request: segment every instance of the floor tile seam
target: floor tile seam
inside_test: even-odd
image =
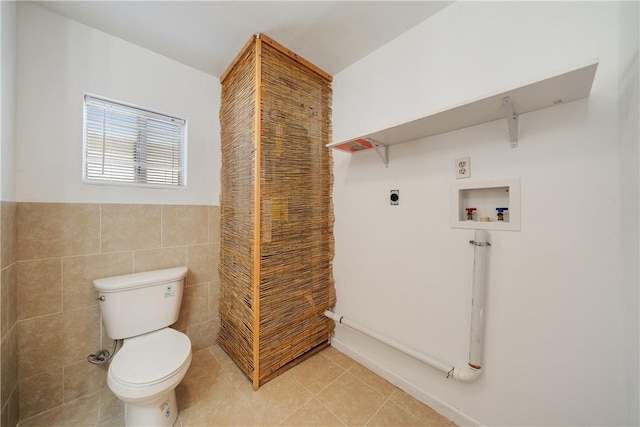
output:
[[[328,411],[341,423],[342,423],[345,427],[349,425],[336,414],[320,399],[314,396],[314,400],[315,399]]]
[[[292,375],[293,380],[297,382],[300,385],[308,392],[313,396],[311,397],[315,397],[316,394],[309,388],[308,388],[306,384],[300,380],[294,375]]]
[[[297,407],[289,413],[285,415],[282,419],[274,423],[270,423],[266,422],[264,418],[259,413],[255,413],[256,417],[260,420],[260,426],[273,426],[282,425],[283,422],[301,408],[313,399],[312,396],[308,401]],[[238,391],[238,396],[225,402],[225,405],[235,400],[240,400],[247,404],[247,406],[251,406],[251,400],[246,396],[240,390],[236,390]],[[215,405],[220,407],[223,405]]]
[[[34,418],[42,416],[55,410],[61,407],[59,406],[54,408],[53,408],[24,419],[19,419],[18,422],[18,427],[19,427],[21,423],[27,422],[33,419]]]
[[[182,408],[178,407],[178,415],[173,427],[182,427],[184,426],[183,419],[184,416]]]
[[[225,380],[230,384],[237,394],[237,396],[233,396],[230,392],[230,396],[227,398],[223,397],[220,401],[215,402],[214,406],[220,407],[226,405],[235,400],[239,398],[244,398],[243,392],[237,387],[235,385],[232,379],[226,376]]]
[[[230,381],[232,385],[237,392],[241,394],[245,393],[245,392],[242,388],[244,387],[236,383],[236,381],[234,381],[230,374],[225,373],[225,378]],[[251,388],[252,387],[250,382],[248,378],[245,378],[245,379]],[[251,389],[254,391],[256,390]]]
[[[218,363],[222,371],[226,376],[227,374],[232,375],[232,370],[237,369],[241,372],[243,376],[249,380],[251,382],[244,372],[238,367],[233,362],[228,364],[221,364],[220,362],[216,362]]]
[[[215,360],[219,362],[218,357],[217,359],[215,352],[214,354],[213,348],[216,344],[209,346],[202,349],[199,351],[206,351],[210,353],[213,357]]]
[[[218,363],[222,364],[223,360],[222,360],[217,356],[215,351],[213,351],[213,348],[216,347],[220,348],[220,351],[222,351],[226,357],[224,358],[231,360],[233,363],[233,360],[227,353],[220,345],[216,343],[202,349],[199,351],[206,350],[213,356],[213,357]]]
[[[375,410],[373,414],[361,425],[366,426],[381,409],[386,403],[390,398],[391,395],[387,396],[368,383],[359,378],[359,377],[356,373],[350,372],[351,375],[360,383],[375,393],[383,398],[383,400],[379,407]]]
[[[303,407],[315,397],[314,393],[310,390],[300,381],[296,377],[292,372],[292,369],[296,369],[294,368],[288,370],[278,377],[281,378],[287,374],[287,378],[291,378],[294,382],[299,384],[304,390],[308,392],[310,397],[304,400],[300,405],[296,407],[292,410],[285,414],[286,415],[272,425],[281,425],[285,420]],[[264,422],[264,420],[258,415],[261,421],[261,425],[271,425]]]
[[[238,390],[238,399],[244,400],[247,405],[251,407],[252,407],[251,403],[251,399],[243,394],[242,391]],[[259,421],[260,419],[260,424],[261,426],[265,426],[270,425],[265,422],[263,417],[261,416],[259,412],[254,413],[258,419]],[[257,390],[252,389],[252,393],[255,393]],[[272,425],[278,425],[276,424],[278,423],[274,424]]]
[[[363,426],[367,426],[380,411],[390,400],[391,395],[385,398],[385,399],[382,403],[366,421],[367,422],[363,423]]]
[[[341,369],[345,371],[346,371],[352,368],[352,366],[351,366],[348,368],[345,367],[340,364],[334,360],[330,357],[325,355],[321,352],[322,353],[318,353],[321,355],[326,359],[337,366]]]
[[[389,403],[404,411],[414,417],[422,423],[426,425],[431,426],[433,422],[433,420],[426,419],[421,416],[413,411],[408,407],[406,407],[402,405],[391,400]]]
[[[234,367],[240,370],[244,375],[244,371],[233,361],[230,356],[226,355],[225,351],[226,358],[221,360],[221,359],[217,357],[215,353],[213,352],[212,348],[218,344],[213,345],[206,348],[212,355],[214,359],[219,365],[224,375],[227,377],[231,370],[227,368],[227,365]]]
[[[62,410],[67,407],[79,400],[87,398],[93,395],[89,394],[82,397],[73,400],[55,407],[39,413],[27,418],[18,420],[18,426],[21,422],[23,423],[38,417],[43,417],[54,412],[58,410]],[[95,425],[97,426],[99,423],[100,401],[99,391],[92,394],[98,394],[97,407],[97,412],[98,414]]]
[[[97,418],[96,425],[99,425],[101,420],[102,406],[102,402],[103,396],[102,389],[101,389],[97,392],[98,394],[98,399],[97,406],[98,404],[97,411]]]
[[[283,425],[284,421],[301,409],[315,398],[315,397],[310,391],[308,392],[312,395],[309,399],[305,401],[286,415],[282,419],[275,423],[275,425],[279,425],[277,426]],[[261,425],[262,425],[266,426],[270,424],[265,423],[263,419],[258,415],[261,421]]]
[[[213,374],[220,373],[228,378],[226,374],[226,371],[222,365],[214,358],[214,362],[218,366],[211,370],[205,370],[201,373],[197,375],[193,376],[191,373],[191,369],[193,368],[193,361],[184,378],[188,378],[186,382],[198,381],[203,378],[212,376]]]
[[[349,371],[351,368],[352,367],[346,368],[336,362],[330,358],[326,356],[324,356],[321,352],[320,354],[326,359],[334,365],[341,371],[340,375],[334,379],[334,381],[345,373]]]
[[[185,412],[190,415],[189,416],[188,418],[193,418],[196,420],[195,421],[199,421],[203,416],[203,414],[199,414],[197,417],[192,417],[194,416],[189,413],[196,410],[192,410],[190,411],[188,410],[192,407],[187,408],[181,407],[178,403],[178,416],[176,422],[173,427],[178,427],[177,425],[178,419],[180,422],[180,426],[184,425],[183,420],[185,416]],[[210,407],[212,408],[206,407],[210,409],[217,407],[220,403],[216,402]],[[186,425],[194,425],[193,422],[194,420],[190,420],[192,421]]]
[[[426,419],[418,413],[414,412],[410,407],[406,406],[392,400],[391,403],[417,418],[421,421],[425,423],[429,424],[434,420]],[[415,398],[409,394],[409,397],[426,406],[439,416],[442,416],[434,410],[430,406],[426,405]],[[393,392],[389,397],[390,400],[397,392],[397,394],[401,394],[404,390],[398,389],[393,391]]]
[[[394,404],[398,407],[404,410],[417,418],[421,421],[425,423],[429,423],[433,421],[424,418],[419,414],[415,412],[409,407],[393,401],[390,402]],[[401,388],[397,390],[394,390],[394,391],[390,397],[390,398],[397,394],[400,395],[402,392]],[[408,396],[420,403],[423,403],[416,399],[412,396]]]
[[[242,376],[242,380],[246,381],[246,385],[254,391],[251,380],[237,365],[233,364],[232,369],[228,369],[221,365],[221,368],[223,377],[231,383],[236,391],[241,394],[245,393],[245,386],[237,383],[239,382],[233,377],[238,374],[233,373],[233,369],[237,369]]]
[[[333,380],[320,389],[319,391],[315,393],[307,388],[301,381],[299,381],[303,386],[307,390],[314,396],[312,397],[316,397],[319,395],[325,390],[335,383],[339,379],[347,373],[347,371],[345,370]]]
[[[96,417],[94,426],[99,426],[100,422],[100,414],[102,395],[101,390],[98,390],[95,394],[97,395],[96,404],[95,402],[96,408]],[[87,395],[83,397],[75,400],[76,401],[77,401],[84,398],[88,399],[91,395]]]
[[[211,410],[228,404],[234,400],[243,397],[242,392],[236,388],[232,382],[230,378],[225,378],[224,380],[229,382],[233,387],[234,391],[238,394],[235,396],[231,395],[230,397],[224,397],[221,399],[212,400],[208,399],[204,399],[204,402],[206,402],[206,407]],[[208,386],[213,386],[214,384],[212,383]],[[179,407],[179,417],[181,412]],[[200,401],[200,399],[197,400]],[[187,408],[188,409],[191,407]],[[202,417],[197,417],[200,418]]]
[[[227,356],[228,360],[220,360],[212,350],[216,344],[213,345],[199,351],[208,351],[212,356],[215,362],[217,363],[224,378],[232,382],[233,386],[238,392],[242,393],[242,390],[238,387],[237,387],[233,378],[233,369],[237,369],[248,379],[244,373],[233,361],[230,357]],[[204,374],[196,378],[200,378],[206,376],[206,373],[202,373]],[[228,367],[231,366],[231,369]]]
[[[386,396],[375,388],[364,381],[360,380],[355,372],[351,372],[358,380],[380,394],[384,397],[391,401],[394,405],[419,419],[419,420],[429,424],[433,420],[426,419],[417,413],[416,413],[409,408],[393,401],[391,399],[396,393],[400,394],[404,391],[396,386],[394,386],[395,389],[387,396]],[[425,404],[420,401],[409,395],[413,399],[420,403]],[[357,366],[356,364],[348,369],[348,371]],[[375,375],[381,378],[379,375],[374,372]],[[433,410],[430,406],[429,408]]]
[[[349,424],[332,411],[318,396],[326,389],[345,375],[349,374],[349,370],[344,370],[344,372],[340,375],[333,381],[315,395],[319,402],[342,423],[346,426],[350,425]],[[390,399],[390,396],[386,396],[365,382],[359,379],[357,375],[353,373],[350,373],[354,378],[356,380],[373,391],[384,399],[383,403],[376,410],[372,416],[364,423],[361,425],[365,426],[368,421],[383,407],[386,401]]]
[[[208,418],[211,414],[211,412],[219,409],[226,405],[227,405],[236,400],[240,400],[245,401],[245,403],[249,404],[248,399],[239,392],[238,391],[238,395],[225,401],[218,401],[212,404],[210,402],[207,407],[210,411],[206,413],[202,413],[188,424],[190,426],[200,426],[202,420]],[[259,414],[256,414],[260,421],[261,425],[266,425],[263,421]],[[182,419],[180,419],[180,427],[185,426],[184,425]],[[175,425],[172,427],[179,427]],[[204,426],[205,424],[201,424]],[[179,415],[180,418],[180,412]]]
[[[348,372],[358,381],[381,396],[385,399],[390,398],[390,396],[394,393],[392,393],[388,396],[387,396],[376,388],[360,378],[359,375],[353,372],[350,372],[353,367],[346,372]],[[374,375],[376,375],[377,376],[378,375],[374,373]],[[356,366],[355,364],[354,367]]]
[[[260,426],[276,426],[283,425],[282,423],[288,418],[314,399],[315,397],[312,392],[311,392],[305,388],[305,390],[309,392],[310,396],[309,398],[305,400],[299,405],[295,407],[283,416],[278,420],[274,422],[269,422],[265,421],[264,417],[259,413],[256,414],[260,422]],[[251,400],[240,392],[239,393],[239,398],[243,399],[248,406],[251,406]],[[300,383],[300,382],[294,378],[293,379]],[[257,391],[253,391],[254,393]]]

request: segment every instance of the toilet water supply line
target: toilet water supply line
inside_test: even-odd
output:
[[[99,365],[107,363],[115,354],[116,352],[119,340],[115,339],[113,343],[113,347],[110,353],[108,349],[101,349],[95,353],[87,356],[87,361],[92,364]],[[105,300],[105,296],[101,296],[95,299],[103,302]],[[100,318],[101,330],[103,330],[102,315]]]
[[[113,340],[113,347],[110,353],[107,349],[102,349],[94,354],[87,355],[87,359],[89,363],[100,365],[105,363],[109,361],[115,354],[118,344],[118,340]]]
[[[484,297],[486,285],[486,251],[489,244],[487,237],[487,232],[483,230],[475,230],[475,240],[469,241],[474,247],[471,316],[469,361],[466,367],[455,367],[418,352],[402,344],[395,341],[329,310],[325,311],[324,315],[339,323],[357,331],[431,366],[447,374],[447,378],[452,378],[464,381],[474,381],[481,375],[482,357],[484,302]]]

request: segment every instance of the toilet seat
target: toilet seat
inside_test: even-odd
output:
[[[169,389],[180,382],[184,376],[191,362],[191,342],[186,335],[170,328],[166,328],[125,340],[123,347],[117,352],[112,361],[108,373],[108,384],[111,390],[122,400],[132,402],[150,398]]]

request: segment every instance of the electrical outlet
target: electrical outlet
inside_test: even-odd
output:
[[[470,157],[465,157],[463,158],[459,158],[455,160],[455,174],[457,179],[464,178],[470,178]]]
[[[390,204],[393,205],[399,205],[399,190],[391,190],[390,193]]]

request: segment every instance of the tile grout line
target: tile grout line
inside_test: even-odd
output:
[[[390,397],[393,393],[393,392],[387,397],[385,397],[383,402],[382,403],[374,412],[362,425],[362,426],[366,426],[375,416],[377,414],[390,398]],[[366,382],[362,380],[354,373],[352,373],[353,376],[364,385],[384,397],[384,394]],[[358,365],[353,365],[353,366],[349,368],[349,372],[354,366]]]
[[[347,424],[324,403],[321,399],[317,398],[317,393],[313,398],[317,399],[320,404],[330,413],[341,423],[345,426],[347,426]],[[345,372],[338,377],[339,378],[346,373],[346,369]],[[337,379],[338,378],[331,383],[332,385]]]
[[[335,379],[328,384],[317,393],[314,396],[315,399],[317,396],[345,375],[349,374],[353,375],[355,379],[372,390],[384,397],[384,395],[373,387],[367,383],[358,378],[356,374],[350,372],[353,366],[347,369],[341,366],[337,363],[328,357],[323,356],[328,360],[343,369],[343,372]],[[388,401],[390,401],[391,397],[395,391],[385,398],[385,399],[372,415],[361,425],[365,426],[369,423]],[[322,400],[318,398],[318,402],[337,419],[345,426],[349,425],[345,421],[332,411]]]
[[[320,352],[319,354],[327,360],[337,366],[344,371],[319,391],[314,394],[313,398],[315,399],[330,413],[341,423],[345,426],[349,425],[345,421],[332,411],[322,400],[318,398],[318,395],[328,388],[336,382],[350,371],[352,367],[346,368],[342,366],[328,357],[324,355]]]
[[[369,422],[371,422],[373,418],[377,415],[386,404],[390,401],[391,395],[389,395],[380,406],[369,418],[363,425],[363,426],[367,426]]]
[[[296,383],[300,385],[310,393],[311,397],[299,405],[288,414],[282,417],[280,421],[273,425],[287,425],[283,423],[293,414],[300,411],[314,399],[317,399],[321,407],[335,418],[339,424],[345,426],[349,424],[338,416],[325,405],[323,401],[318,398],[320,394],[346,374],[349,373],[355,377],[358,381],[382,395],[384,398],[384,394],[380,392],[374,387],[359,379],[357,375],[351,372],[356,365],[346,368],[342,367],[325,355],[321,355],[326,360],[340,367],[341,371],[339,375],[331,382],[316,393],[311,392],[304,383],[302,379],[292,376]],[[358,425],[366,426],[373,422],[375,418],[389,402],[394,406],[409,414],[421,423],[425,423],[429,424],[429,420],[424,419],[407,407],[398,403],[394,402],[393,397],[402,390],[396,389],[387,396],[376,410],[364,422]],[[222,361],[227,362],[221,353],[217,355],[214,351],[215,344],[204,349],[222,369]],[[97,392],[97,423],[89,425],[96,426],[100,426],[101,405],[103,394],[101,390]],[[180,422],[176,422],[176,427],[185,427],[193,424],[179,415]],[[58,407],[29,418],[24,421],[37,417],[47,413],[51,413],[60,408]],[[234,387],[240,393],[238,397],[241,401],[248,402],[247,397],[243,395],[241,391]],[[261,416],[257,416],[262,427],[267,425]],[[226,379],[230,379],[227,375],[229,371],[223,369]],[[73,402],[66,402],[62,407],[70,405]]]

